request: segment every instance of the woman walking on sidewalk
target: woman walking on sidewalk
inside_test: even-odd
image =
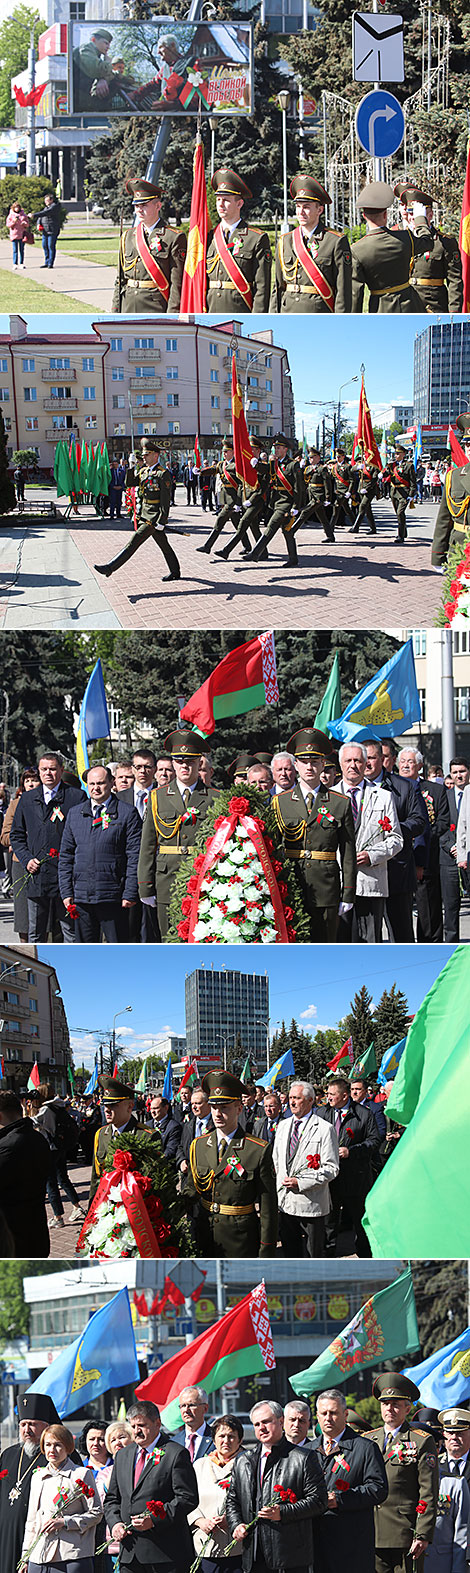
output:
[[[24,255],[25,238],[30,230],[30,222],[28,216],[22,208],[19,201],[15,201],[12,205],[6,219],[6,225],[10,232],[13,248],[13,269],[25,268]]]

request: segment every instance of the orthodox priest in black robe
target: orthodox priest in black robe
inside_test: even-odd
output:
[[[59,1417],[50,1396],[27,1392],[18,1399],[19,1433],[19,1443],[5,1449],[0,1456],[0,1567],[3,1573],[15,1573],[22,1551],[31,1482],[35,1469],[44,1467],[47,1461],[39,1446],[41,1434],[47,1425],[59,1422]]]

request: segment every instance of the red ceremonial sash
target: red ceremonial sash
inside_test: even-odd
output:
[[[300,226],[293,232],[292,241],[296,256],[322,299],[330,311],[334,312],[335,297],[333,291],[320,271],[304,243]]]
[[[135,230],[136,244],[138,253],[148,273],[164,298],[166,303],[168,303],[170,288],[169,282],[162,271],[151,252],[144,235],[144,226],[141,220],[137,225]]]
[[[293,487],[291,483],[285,475],[277,461],[275,462],[275,473],[284,489],[289,495],[293,495]]]
[[[349,485],[347,479],[344,475],[340,469],[339,472],[335,465],[333,468],[333,473],[338,482],[340,482],[345,485]]]
[[[392,474],[398,484],[403,486],[409,489],[410,485],[410,480],[407,476],[402,476],[399,470],[393,465]]]
[[[240,292],[250,311],[253,304],[253,297],[251,289],[248,283],[237,264],[233,255],[230,251],[224,238],[221,223],[215,230],[213,238],[217,253],[235,287]]]
[[[236,490],[238,489],[238,481],[232,477],[229,471],[222,465],[222,474],[223,478],[227,485]]]
[[[213,836],[207,843],[201,868],[197,877],[197,886],[193,895],[189,922],[188,943],[195,943],[194,932],[198,919],[198,910],[202,884],[208,872],[214,865],[223,851],[224,846],[233,834],[238,822],[246,830],[261,862],[274,912],[274,919],[277,935],[277,943],[284,943],[288,940],[286,921],[278,885],[264,841],[263,836],[252,816],[239,814],[238,811],[224,816],[218,823],[218,828]]]

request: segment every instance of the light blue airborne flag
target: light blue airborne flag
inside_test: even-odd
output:
[[[404,1374],[419,1386],[421,1401],[427,1406],[440,1410],[458,1405],[470,1396],[470,1326],[451,1343],[437,1350],[423,1362],[405,1370]]]
[[[98,658],[90,677],[82,703],[79,717],[76,747],[77,770],[79,777],[83,781],[84,772],[89,768],[88,743],[110,735],[110,727],[101,662]]]
[[[350,703],[340,718],[329,720],[329,732],[342,743],[352,741],[393,736],[396,732],[400,735],[421,718],[421,707],[418,692],[412,642],[411,638],[379,671]]]
[[[379,1070],[377,1074],[377,1079],[380,1085],[385,1086],[387,1081],[393,1080],[396,1074],[406,1043],[406,1036],[404,1038],[391,1047],[384,1053]]]
[[[27,1391],[47,1394],[51,1397],[60,1416],[65,1417],[86,1406],[108,1389],[138,1382],[140,1378],[128,1290],[126,1286],[108,1303],[91,1317],[82,1335],[58,1354],[53,1361]]]
[[[285,1077],[291,1075],[295,1075],[295,1069],[292,1050],[288,1049],[278,1059],[266,1072],[264,1076],[256,1078],[256,1084],[268,1088],[274,1085],[278,1077]]]
[[[173,1100],[173,1090],[172,1067],[171,1057],[169,1057],[167,1064],[162,1091],[162,1096],[167,1099],[170,1104]]]
[[[98,1083],[98,1073],[97,1062],[95,1061],[94,1067],[90,1078],[84,1090],[84,1096],[91,1096],[93,1092],[97,1089]]]
[[[422,431],[421,424],[418,420],[416,431],[416,437],[414,446],[413,459],[415,468],[418,461],[422,456],[423,449],[422,440]]]

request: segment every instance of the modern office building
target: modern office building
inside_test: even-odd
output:
[[[269,983],[267,974],[244,973],[224,968],[218,971],[213,964],[198,969],[186,976],[185,985],[186,1035],[188,1056],[197,1058],[202,1069],[213,1064],[227,1063],[237,1042],[242,1044],[243,1058],[250,1054],[260,1067],[266,1068],[267,1045],[269,1038]]]
[[[402,403],[391,403],[385,410],[381,411],[380,420],[377,418],[377,424],[385,426],[388,430],[393,423],[398,423],[403,431],[413,423],[413,405]]]
[[[438,320],[416,335],[414,346],[414,379],[413,420],[431,427],[441,426],[446,429],[459,413],[467,410],[467,405],[470,400],[470,323],[465,319]]]
[[[3,1088],[21,1089],[25,1087],[35,1062],[37,1062],[41,1080],[52,1082],[55,1092],[64,1093],[70,1089],[66,1072],[71,1061],[68,1023],[55,967],[38,960],[36,946],[24,945],[19,947],[0,946],[0,1051],[4,1067]]]

